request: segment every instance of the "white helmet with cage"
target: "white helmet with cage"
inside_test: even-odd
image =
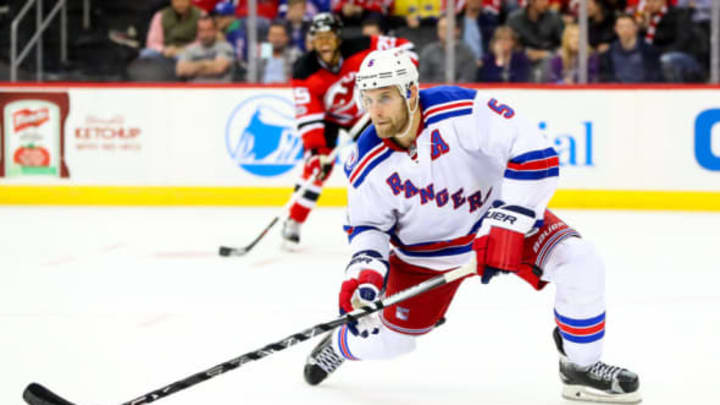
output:
[[[367,55],[361,64],[356,77],[356,89],[357,100],[359,108],[364,109],[362,102],[362,91],[392,86],[396,86],[399,91],[401,96],[405,98],[408,107],[408,111],[413,112],[415,109],[410,107],[411,86],[418,86],[419,75],[416,67],[408,53],[400,49],[395,48],[387,50],[377,50],[372,52]]]

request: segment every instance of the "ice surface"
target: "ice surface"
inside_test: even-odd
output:
[[[303,230],[303,250],[292,255],[279,250],[279,225],[246,257],[219,258],[218,245],[247,245],[274,216],[278,208],[156,208],[0,207],[0,405],[22,404],[21,391],[31,381],[39,381],[79,405],[118,404],[334,317],[338,290],[348,256],[341,209],[317,209]],[[305,358],[317,341],[306,342],[160,400],[160,404],[473,404],[562,404],[554,346],[552,342],[554,288],[537,293],[516,277],[501,277],[484,287],[475,278],[465,281],[448,313],[445,325],[419,340],[415,353],[392,361],[347,363],[320,387],[308,387],[301,376]],[[559,215],[597,245],[607,264],[607,329],[604,360],[639,372],[646,405],[715,403],[720,353],[720,214],[701,213],[556,210]]]

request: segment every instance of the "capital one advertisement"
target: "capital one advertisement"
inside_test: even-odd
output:
[[[3,136],[1,184],[31,184],[274,187],[290,187],[298,178],[303,154],[302,143],[296,131],[291,88],[162,88],[158,87],[120,88],[71,87],[60,91],[49,88],[47,92],[36,90],[0,89],[0,106]],[[479,89],[537,125],[538,133],[549,137],[560,156],[561,168],[560,189],[695,191],[720,191],[720,90],[598,89]],[[328,182],[328,187],[346,187],[341,170],[336,170]],[[67,111],[60,108],[46,94],[67,94]],[[31,105],[8,96],[11,92],[35,97]]]

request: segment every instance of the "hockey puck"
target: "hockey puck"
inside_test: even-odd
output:
[[[233,249],[228,247],[222,246],[219,249],[219,255],[222,256],[229,256],[231,253]]]

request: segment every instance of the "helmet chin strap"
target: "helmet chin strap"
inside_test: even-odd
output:
[[[417,110],[419,103],[419,97],[416,97],[416,101],[414,107],[411,108],[410,104],[410,100],[407,98],[405,99],[406,103],[406,109],[408,113],[408,121],[403,131],[399,134],[394,137],[398,139],[403,139],[410,135],[409,133],[412,127],[413,120],[414,118],[414,114]]]

